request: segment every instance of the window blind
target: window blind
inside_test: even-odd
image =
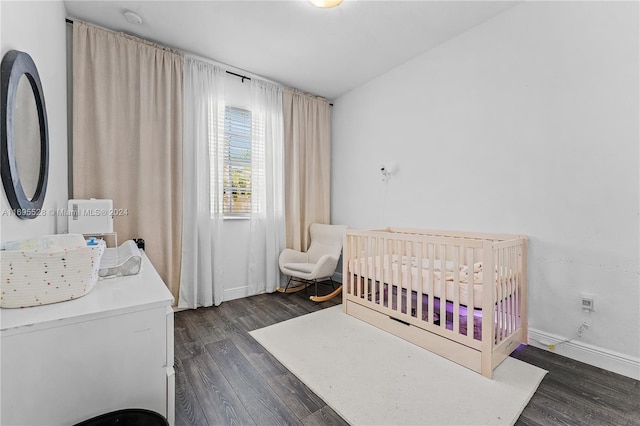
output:
[[[250,111],[234,107],[226,106],[224,121],[224,170],[223,193],[223,215],[228,216],[245,217],[250,215],[251,209],[251,170],[252,116]]]

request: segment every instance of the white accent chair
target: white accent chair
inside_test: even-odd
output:
[[[309,228],[311,243],[309,249],[305,252],[289,249],[284,249],[279,256],[279,265],[281,272],[289,277],[286,287],[277,289],[280,292],[291,293],[305,289],[311,284],[315,285],[316,294],[310,298],[315,301],[327,300],[340,292],[342,287],[336,290],[333,283],[332,276],[337,266],[342,249],[344,236],[347,229],[347,225],[332,225],[313,223]],[[329,279],[334,290],[328,298],[326,296],[318,297],[317,292],[317,282]],[[299,286],[289,287],[292,281],[301,282]]]

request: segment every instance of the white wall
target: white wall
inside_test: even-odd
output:
[[[65,9],[62,1],[1,1],[0,6],[1,21],[0,42],[2,57],[10,50],[18,50],[26,52],[32,57],[38,69],[42,85],[47,110],[50,150],[49,180],[43,208],[45,210],[66,208],[68,195],[67,180],[67,106]],[[6,215],[11,209],[4,190],[2,190],[2,213],[0,221],[0,240],[4,241],[66,231],[66,218],[49,215],[30,220],[23,220],[16,217]]]
[[[639,39],[637,3],[575,2],[527,2],[519,5],[333,101],[332,222],[359,228],[394,226],[527,234],[529,238],[529,324],[537,337],[572,338],[584,319],[592,326],[577,343],[595,350],[599,358],[620,358],[631,370],[619,372],[640,378],[640,295],[638,273],[639,249]],[[579,307],[581,291],[595,294],[596,311],[587,317]],[[386,192],[378,167],[384,162],[394,173]],[[562,344],[556,351],[578,358]]]

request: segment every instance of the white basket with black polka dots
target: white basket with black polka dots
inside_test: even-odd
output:
[[[0,272],[0,308],[21,308],[54,303],[76,299],[85,295],[93,289],[99,277],[98,273],[100,264],[100,259],[105,248],[105,243],[77,248],[47,250],[0,250],[1,267]]]

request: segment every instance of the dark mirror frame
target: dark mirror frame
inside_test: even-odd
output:
[[[27,53],[15,50],[11,50],[4,55],[0,68],[1,76],[1,109],[0,148],[1,152],[0,169],[3,184],[8,201],[16,216],[22,219],[32,219],[40,216],[47,188],[49,160],[49,142],[47,117],[44,96],[38,72],[35,64],[32,59]],[[40,134],[40,154],[39,177],[35,192],[31,198],[27,197],[22,186],[19,175],[15,155],[15,145],[21,142],[14,140],[14,122],[13,117],[17,90],[20,79],[23,75],[28,78],[34,97],[38,115]]]

